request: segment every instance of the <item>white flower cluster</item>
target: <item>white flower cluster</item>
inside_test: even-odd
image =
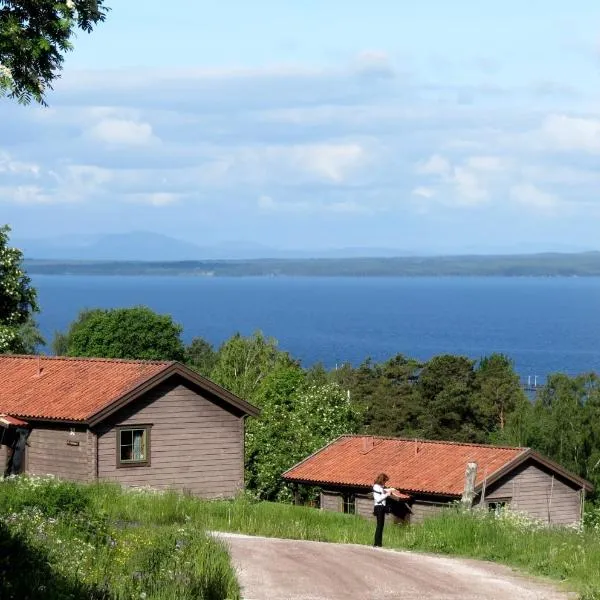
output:
[[[0,80],[1,78],[5,78],[11,80],[12,80],[12,73],[10,69],[7,66],[0,63]]]

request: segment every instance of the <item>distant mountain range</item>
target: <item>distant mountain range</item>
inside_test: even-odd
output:
[[[467,254],[523,254],[545,252],[585,252],[588,248],[572,246],[562,246],[542,247],[536,244],[487,248],[483,251],[468,246],[450,251],[419,249],[415,250],[381,247],[352,247],[325,249],[291,250],[279,249],[256,243],[235,241],[206,245],[196,244],[153,232],[140,231],[121,234],[106,234],[94,236],[79,235],[63,237],[32,239],[16,239],[12,242],[23,251],[27,259],[79,261],[168,261],[241,259],[248,260],[269,258],[274,259],[297,259],[320,258],[336,259],[351,258],[380,258]]]
[[[26,258],[50,260],[149,261],[216,260],[231,259],[292,258],[311,258],[315,257],[332,258],[377,257],[408,256],[414,253],[397,249],[383,248],[349,248],[299,251],[279,249],[255,243],[234,241],[208,245],[195,244],[153,232],[132,232],[123,234],[108,234],[96,236],[73,236],[57,238],[27,239],[15,240],[14,244],[23,250]]]

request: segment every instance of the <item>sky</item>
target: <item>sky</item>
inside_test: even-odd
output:
[[[351,0],[256,1],[108,0],[113,11],[91,36],[80,32],[46,108],[0,100],[0,221],[11,224],[15,240],[148,230],[203,245],[230,241],[255,243],[285,249],[380,247],[413,252],[474,252],[600,249],[600,2],[578,0],[577,11],[565,0],[506,0],[498,4],[476,0],[365,1]]]

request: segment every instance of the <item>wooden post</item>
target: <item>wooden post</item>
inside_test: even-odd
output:
[[[465,475],[465,483],[462,498],[461,500],[465,507],[470,508],[472,507],[475,494],[475,484],[477,472],[477,463],[471,462],[467,464]]]

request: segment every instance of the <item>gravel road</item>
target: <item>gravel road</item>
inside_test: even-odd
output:
[[[575,597],[561,592],[545,583],[522,576],[508,568],[485,562],[379,549],[363,546],[263,538],[231,534],[215,533],[229,548],[242,587],[244,600],[395,600],[564,600]]]

